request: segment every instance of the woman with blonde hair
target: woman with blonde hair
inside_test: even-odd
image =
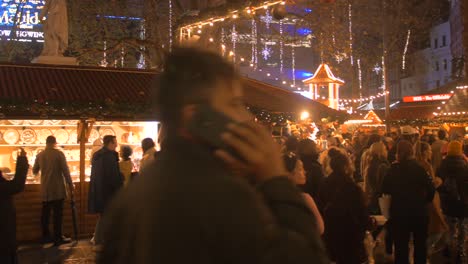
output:
[[[448,226],[443,215],[441,207],[441,202],[440,197],[438,191],[436,191],[432,202],[428,207],[429,216],[428,237],[428,249],[430,253],[432,249],[445,232],[448,230]],[[415,145],[415,155],[416,159],[422,167],[426,170],[427,174],[431,177],[433,184],[436,189],[442,184],[442,180],[436,176],[433,168],[430,161],[432,157],[432,148],[428,143],[419,141]]]
[[[368,160],[364,169],[366,177],[364,180],[365,193],[366,193],[369,203],[369,213],[373,215],[377,215],[381,214],[379,206],[378,199],[382,193],[381,189],[383,180],[388,171],[390,167],[387,157],[388,153],[385,144],[382,142],[377,142],[372,144],[368,152]]]

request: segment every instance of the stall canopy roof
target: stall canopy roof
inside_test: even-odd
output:
[[[125,69],[115,69],[95,67],[65,66],[43,65],[34,64],[28,65],[0,64],[0,118],[35,118],[54,117],[58,118],[97,117],[113,119],[121,119],[130,118],[150,120],[157,119],[157,111],[150,108],[150,90],[159,73],[152,71]],[[246,104],[250,106],[273,112],[291,112],[309,111],[313,118],[331,117],[336,118],[342,118],[346,115],[300,95],[252,79],[244,78]]]

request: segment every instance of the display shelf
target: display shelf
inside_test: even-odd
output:
[[[13,125],[10,124],[6,125],[0,125],[0,129],[2,127],[72,127],[76,128],[78,126],[76,125],[33,125],[29,124],[25,125]]]
[[[0,144],[0,147],[44,147],[47,145],[45,144]],[[80,144],[57,144],[58,147],[67,146],[80,146]],[[92,143],[87,143],[84,145],[88,146],[92,146]]]
[[[112,126],[130,127],[144,127],[144,124],[138,125],[133,124],[129,125],[117,124]],[[101,126],[99,125],[94,125],[97,126]]]

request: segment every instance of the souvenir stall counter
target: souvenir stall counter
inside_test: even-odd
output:
[[[45,149],[46,138],[53,134],[57,140],[57,147],[65,154],[74,185],[75,202],[78,213],[79,232],[80,236],[88,236],[93,233],[96,221],[96,216],[87,214],[87,200],[91,170],[91,157],[93,153],[102,147],[102,138],[106,135],[115,135],[120,146],[129,145],[133,150],[132,160],[134,164],[134,171],[138,171],[143,152],[140,145],[141,140],[146,137],[152,137],[157,143],[157,137],[159,125],[157,122],[125,122],[70,120],[0,120],[0,169],[8,179],[12,179],[15,170],[17,154],[21,147],[26,151],[30,167],[28,172],[25,190],[21,193],[15,196],[15,200],[17,211],[17,236],[19,241],[38,241],[41,236],[41,211],[42,205],[41,194],[40,175],[33,175],[32,170],[36,156]],[[69,235],[73,234],[70,201],[66,200],[64,206],[64,234]],[[81,132],[85,126],[85,131]]]

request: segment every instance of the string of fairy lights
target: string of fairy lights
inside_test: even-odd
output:
[[[437,107],[437,110],[439,110],[439,112],[433,112],[433,115],[437,117],[457,116],[466,115],[468,114],[468,111],[459,111],[445,112],[441,112],[443,111],[442,108],[447,103],[446,101],[442,101],[440,106]],[[463,90],[468,89],[468,85],[461,85],[456,87],[456,90]],[[453,90],[449,92],[455,95],[455,90]]]
[[[265,41],[264,46],[259,54],[258,45],[258,24],[256,20],[251,17],[259,10],[264,9],[266,14],[260,18],[265,24],[268,30],[272,21],[269,8],[278,5],[286,5],[285,1],[268,1],[256,6],[250,6],[242,9],[231,11],[226,15],[222,16],[213,17],[200,21],[185,25],[179,28],[181,39],[187,36],[190,38],[192,34],[201,34],[205,26],[213,27],[215,23],[233,22],[242,16],[251,18],[251,24],[250,42],[251,46],[250,63],[250,70],[279,82],[287,87],[293,88],[299,91],[308,90],[307,86],[302,87],[296,84],[296,69],[295,60],[296,54],[295,49],[298,45],[295,43],[284,43],[284,24],[282,20],[278,21],[280,34],[279,43],[279,72],[281,76],[284,71],[284,61],[285,47],[290,45],[291,51],[291,61],[292,81],[283,80],[279,76],[275,76],[274,70],[262,69],[258,67],[258,55],[262,55],[265,60],[270,57],[272,52],[268,41]],[[234,63],[238,62],[242,63],[247,62],[245,58],[237,53],[237,45],[239,38],[239,32],[237,32],[235,23],[233,23],[231,33],[226,34],[224,27],[221,28],[220,48],[222,57],[228,56]],[[352,98],[340,99],[339,102],[345,105],[356,103],[363,103],[383,98],[390,92],[383,92],[368,96],[362,96],[362,82],[360,82],[360,94],[359,98]],[[352,7],[350,4],[348,8],[349,22],[350,48],[352,51]],[[226,36],[230,36],[232,49],[228,51],[226,43]],[[210,37],[208,41],[215,42],[214,38]],[[354,60],[351,53],[351,64]],[[379,74],[380,70],[375,72]]]

